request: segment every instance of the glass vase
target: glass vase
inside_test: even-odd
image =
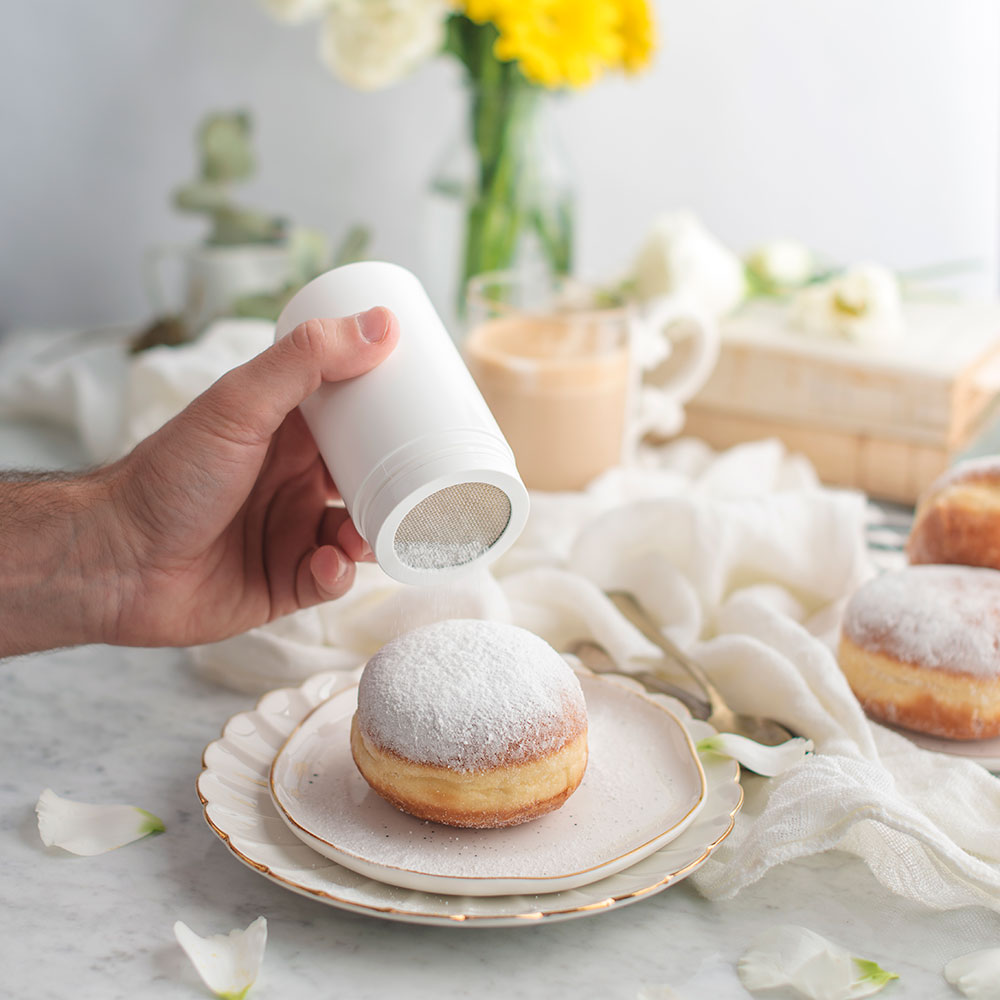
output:
[[[495,78],[470,80],[468,88],[469,113],[460,135],[450,145],[430,181],[426,280],[439,311],[457,336],[462,319],[465,288],[470,277],[489,271],[503,270],[529,276],[568,274],[572,265],[574,199],[567,159],[553,128],[550,104],[554,95],[525,81],[510,65],[498,64]]]

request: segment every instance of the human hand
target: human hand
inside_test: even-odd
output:
[[[252,360],[226,374],[182,412],[123,459],[97,474],[107,492],[107,503],[95,507],[100,533],[113,555],[113,572],[103,574],[109,599],[99,626],[102,641],[128,645],[184,645],[219,640],[301,608],[340,596],[352,586],[356,561],[372,556],[343,508],[327,506],[338,495],[297,406],[324,381],[337,381],[363,374],[389,356],[398,339],[398,321],[386,308],[375,308],[359,316],[306,322]]]

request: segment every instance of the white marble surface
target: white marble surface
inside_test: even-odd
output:
[[[505,929],[418,927],[342,912],[285,890],[238,863],[204,824],[195,790],[201,752],[231,714],[251,706],[251,699],[212,687],[194,674],[181,651],[89,647],[7,661],[0,666],[0,737],[5,768],[0,787],[0,995],[31,1000],[200,997],[206,993],[172,937],[172,924],[179,917],[203,935],[245,926],[260,913],[270,922],[264,969],[252,995],[261,999],[339,996],[356,1000],[431,997],[633,999],[644,985],[669,984],[689,999],[744,996],[734,964],[754,931],[773,922],[799,922],[902,974],[886,996],[925,998],[955,996],[939,971],[948,959],[978,948],[1000,945],[1000,917],[978,909],[939,915],[889,896],[854,859],[835,853],[780,868],[730,902],[709,903],[687,882],[621,910],[545,926]],[[44,786],[81,801],[138,803],[165,819],[166,832],[95,858],[76,858],[40,843],[32,807]]]
[[[626,908],[550,925],[506,929],[421,927],[346,913],[283,889],[240,864],[206,826],[195,791],[202,750],[230,715],[251,707],[253,699],[220,689],[196,676],[182,651],[87,647],[0,662],[0,996],[28,1000],[100,1000],[202,997],[208,995],[172,937],[172,923],[180,918],[202,935],[245,926],[261,913],[269,920],[269,940],[263,970],[251,996],[263,1000],[334,997],[362,1000],[445,997],[633,1000],[643,987],[668,984],[686,999],[745,997],[734,965],[756,930],[778,922],[800,923],[902,975],[883,996],[929,999],[958,996],[940,975],[945,961],[980,948],[1000,946],[1000,916],[979,908],[939,914],[892,896],[853,858],[835,852],[779,868],[729,902],[708,903],[688,881]],[[166,832],[95,858],[76,858],[39,841],[33,806],[45,786],[70,799],[138,804],[165,819]],[[57,432],[0,425],[0,466],[73,464],[72,440]]]

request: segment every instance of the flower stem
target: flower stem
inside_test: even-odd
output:
[[[460,39],[461,57],[468,70],[471,96],[470,124],[477,165],[476,174],[467,209],[465,241],[459,298],[460,304],[468,278],[486,271],[507,269],[516,263],[522,238],[534,233],[544,261],[554,274],[565,274],[570,270],[572,253],[572,211],[567,191],[553,191],[550,178],[545,177],[537,141],[537,117],[544,92],[525,78],[516,63],[498,61],[492,51],[497,32],[492,25],[475,25],[475,35],[457,28],[452,37]]]

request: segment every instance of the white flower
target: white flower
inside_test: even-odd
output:
[[[853,957],[845,950],[806,928],[792,925],[777,925],[760,934],[739,961],[738,972],[743,985],[750,991],[764,990],[788,985],[809,1000],[852,1000],[877,993],[891,980],[899,977],[895,974],[884,971],[874,962]]]
[[[175,936],[207,987],[224,1000],[242,1000],[257,978],[266,945],[267,923],[263,916],[259,916],[244,930],[234,929],[227,934],[202,938],[181,921],[174,923]]]
[[[146,810],[131,805],[100,805],[81,803],[61,798],[50,789],[44,789],[36,805],[40,838],[46,846],[56,846],[80,856],[93,856],[117,848],[155,832],[160,832],[165,829],[163,821]]]
[[[332,0],[262,0],[263,5],[270,15],[277,20],[290,24],[298,24],[320,16],[329,6]]]
[[[828,280],[808,286],[798,292],[792,304],[792,322],[804,332],[814,336],[840,338],[862,344],[891,341],[898,338],[903,329],[900,289],[897,277],[885,267],[875,264],[860,264]]]
[[[751,274],[765,290],[772,291],[790,290],[804,285],[814,274],[816,263],[812,251],[804,244],[798,241],[789,239],[778,239],[766,243],[756,248],[747,256],[746,265]]]
[[[320,50],[323,61],[336,76],[351,86],[363,90],[379,89],[398,81],[440,50],[443,44],[446,19],[452,8],[448,0],[332,0],[322,31]]]
[[[637,995],[636,1000],[682,1000],[681,996],[669,986],[663,985],[655,985],[641,988]]]
[[[944,967],[944,975],[948,982],[954,986],[964,995],[975,1000],[1000,1000],[1000,949],[987,949],[968,954],[953,960]]]
[[[740,259],[710,232],[692,212],[678,212],[661,216],[654,223],[639,251],[633,271],[636,294],[643,301],[666,296],[676,297],[691,304],[713,318],[718,318],[733,310],[742,300],[745,294],[744,268]]]
[[[720,733],[713,736],[704,738],[697,743],[698,752],[712,752],[735,759],[744,766],[760,775],[771,777],[783,773],[798,764],[813,748],[812,740],[796,737],[774,746],[765,745],[739,735],[730,733]]]

